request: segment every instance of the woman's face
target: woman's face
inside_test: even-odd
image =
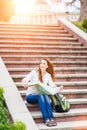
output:
[[[45,71],[48,67],[47,61],[45,60],[41,60],[40,63],[40,67],[41,71]]]

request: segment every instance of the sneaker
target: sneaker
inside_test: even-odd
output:
[[[50,120],[48,118],[45,122],[45,125],[49,127],[52,127],[53,126]]]
[[[50,122],[52,125],[53,126],[57,126],[57,122],[55,121],[53,120],[55,119],[51,119]]]

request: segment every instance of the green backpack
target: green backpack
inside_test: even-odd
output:
[[[50,96],[51,98],[52,103],[51,101],[52,105],[53,111],[58,112],[68,112],[70,109],[70,104],[68,100],[65,98],[67,97],[65,97],[61,94],[57,93],[56,95],[52,95]]]

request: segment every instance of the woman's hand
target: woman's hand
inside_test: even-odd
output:
[[[22,83],[25,88],[27,88],[29,86],[27,81],[23,80],[22,79]]]
[[[59,91],[60,93],[63,89],[63,86],[61,84]]]

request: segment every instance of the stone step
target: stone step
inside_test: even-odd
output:
[[[37,31],[41,31],[41,32],[45,31],[48,32],[49,30],[53,32],[57,32],[61,30],[64,31],[64,29],[63,28],[59,26],[55,27],[49,27],[51,26],[45,27],[39,27],[41,26],[34,27],[36,26],[32,27],[34,26],[30,27],[29,26],[23,27],[19,27],[21,26],[17,27],[13,26],[15,27],[8,27],[0,26],[0,32],[4,31],[8,32],[6,31],[10,32],[11,31],[15,32],[16,31],[17,32],[18,31],[22,32],[20,31],[33,31],[34,33],[35,29]]]
[[[87,94],[87,89],[79,89],[81,90],[77,89],[63,89],[61,93],[61,94],[65,95],[66,94],[71,94],[69,95],[74,94]],[[26,93],[26,90],[19,90],[20,93],[23,97]]]
[[[87,78],[87,74],[83,74],[85,73],[81,74],[56,74],[56,78],[68,78],[66,77],[71,78],[77,78],[82,77],[83,78]],[[14,78],[22,78],[26,76],[27,75],[10,75]]]
[[[62,94],[66,96],[65,97],[69,98],[70,99],[71,98],[72,100],[72,96],[74,98],[87,98],[87,89],[79,89],[81,90],[75,89],[66,89],[68,90],[63,90]]]
[[[63,89],[63,91],[61,93],[69,99],[76,98],[87,98],[87,89],[79,89],[81,90],[75,89]],[[25,91],[23,90],[19,90],[19,91],[21,95],[21,96],[25,96],[26,94],[26,89]]]
[[[50,25],[51,24],[44,24],[46,25],[42,24],[37,25],[39,24],[35,24],[23,23],[19,24],[21,23],[11,23],[7,22],[5,23],[1,22],[0,25],[3,26],[16,26],[14,27],[19,26],[21,27],[22,25],[23,27],[26,26],[32,26],[30,27],[34,26],[32,27],[37,26],[46,27],[44,26],[51,27],[52,26],[53,27],[60,26],[57,24],[58,25],[54,24]],[[22,16],[24,16],[23,14]]]
[[[22,61],[5,61],[6,64],[24,64],[22,63],[26,64],[30,64],[34,65],[32,64],[37,65],[39,64],[39,61],[37,60],[34,61],[24,61],[26,62]],[[58,64],[62,64],[60,63],[65,64],[63,63],[67,64],[68,64],[69,61],[57,61],[53,60],[52,62],[54,65],[56,67],[55,65]],[[87,61],[83,62],[85,61],[70,61],[70,64],[81,64],[79,63],[85,64],[83,63],[87,64]],[[30,67],[31,67],[31,66],[30,65]],[[32,65],[32,67],[33,67],[33,66]],[[63,67],[63,66],[62,65],[62,67]]]
[[[67,98],[70,104],[71,109],[76,109],[83,108],[87,108],[87,98],[69,98],[71,99]],[[35,105],[27,103],[25,100],[25,96],[22,96],[23,99],[26,105],[30,112],[36,111],[40,111],[38,104],[33,104]]]
[[[15,55],[11,54],[10,55],[8,54],[9,55],[3,54],[1,54],[1,58],[2,57],[4,61],[20,61],[18,60],[22,61],[20,60],[26,61],[35,60],[33,61],[38,60],[40,61],[40,59],[45,58],[51,60],[49,61],[53,61],[55,58],[55,61],[59,60],[57,61],[61,60],[64,61],[62,60],[67,61],[65,60],[71,61],[75,60],[76,61],[83,60],[81,61],[86,61],[87,60],[87,56],[81,56],[75,55],[77,56],[69,55],[65,54],[67,55],[50,55],[52,54],[48,55],[44,55],[46,54],[40,55],[36,54],[34,55],[30,54],[32,55],[27,54],[29,55],[18,55],[20,54],[17,55],[13,54]]]
[[[28,33],[43,33],[41,32],[46,33],[53,34],[57,33],[55,34],[66,34],[67,32],[68,31],[61,29],[63,28],[61,28],[54,30],[50,29],[46,30],[48,29],[43,30],[39,29],[0,29],[0,32],[1,34],[6,33],[25,33],[23,34]]]
[[[81,81],[86,81],[87,79],[87,74],[83,74],[85,73],[81,74],[57,74],[56,76],[56,80],[54,81],[57,81],[62,82],[60,81],[64,82],[69,81],[67,82],[78,81],[76,82]],[[18,74],[20,75],[11,75],[11,77],[16,81],[14,82],[21,81],[21,79],[22,79],[27,75],[22,75]]]
[[[78,90],[78,87],[83,85],[83,86],[87,86],[87,81],[80,81],[76,82],[56,82],[54,83],[58,86],[63,85],[65,90],[66,86],[74,86],[76,85]],[[20,82],[15,82],[15,85],[19,87],[23,84]],[[75,87],[73,87],[73,88],[74,88]],[[84,88],[85,87],[83,87],[83,88]]]
[[[9,38],[14,36],[19,37],[24,36],[22,37],[33,36],[37,36],[41,37],[42,35],[43,38],[47,36],[50,37],[68,37],[66,36],[71,37],[72,37],[72,34],[65,33],[61,32],[63,33],[57,33],[59,34],[55,33],[51,34],[53,33],[48,33],[40,32],[42,33],[37,32],[39,33],[35,32],[37,33],[33,32],[28,33],[30,32],[23,33],[25,32],[19,32],[21,33],[15,32],[16,33],[12,32],[3,33],[5,32],[1,33],[0,34],[1,37],[6,37],[4,38],[8,37],[9,37]]]
[[[14,49],[14,48],[11,50],[10,51],[6,48],[7,49],[1,49],[0,52],[10,52],[8,53],[13,52],[17,52],[15,53],[22,52],[22,53],[26,52],[24,53],[29,52],[34,52],[32,53],[36,52],[35,53],[39,52],[39,56],[41,52],[42,53],[46,53],[46,50],[42,50],[44,49],[40,50],[28,49],[24,49],[20,50],[18,49]],[[65,50],[63,51],[59,50],[55,50],[55,52],[52,50],[48,50],[47,54],[48,53],[55,53],[59,54],[57,53],[62,54],[60,53],[65,54],[69,54],[67,53],[71,54],[75,53],[76,54],[80,53],[83,54],[87,54],[87,51],[82,50],[78,51],[80,50],[67,50],[69,51]],[[81,54],[81,56],[82,56],[82,55]]]
[[[53,31],[51,30],[49,31],[49,30],[17,30],[18,31],[14,30],[14,31],[12,31],[10,30],[10,31],[8,31],[6,30],[6,32],[3,30],[0,31],[0,35],[21,35],[21,36],[25,34],[25,35],[35,35],[36,33],[37,35],[46,35],[47,34],[47,35],[59,35],[60,34],[62,35],[62,34],[69,34],[69,33],[67,33],[67,31],[66,30],[54,30]],[[70,35],[72,35],[70,34]]]
[[[37,125],[39,130],[87,130],[87,120],[81,120],[79,121],[78,119],[77,121],[73,121],[65,122],[66,121],[62,122],[60,122],[59,121],[58,126],[54,127],[51,127],[51,129],[43,124],[44,123],[38,123]]]
[[[75,98],[77,99],[73,98],[75,99],[71,98],[73,99],[68,99],[68,100],[72,106],[72,104],[87,104],[87,98]],[[30,104],[26,104],[28,105],[32,107],[34,107],[34,106]],[[26,103],[26,101],[24,102]]]
[[[78,39],[77,38],[67,37],[69,36],[64,37],[60,36],[62,37],[50,37],[44,36],[44,38],[41,36],[9,36],[11,37],[5,36],[0,36],[0,39],[3,40],[20,40],[18,41],[22,40],[27,41],[28,40],[33,42],[34,41],[39,41],[37,40],[42,41],[52,41],[50,42],[55,41],[69,41],[73,42],[74,41],[78,41]]]
[[[67,54],[67,55],[71,55],[76,56],[77,55],[78,56],[82,55],[80,56],[86,56],[87,55],[87,51],[81,50],[83,51],[72,51],[74,50],[70,51],[63,51],[59,50],[58,52],[58,50],[54,51],[50,50],[49,51],[43,50],[36,50],[32,49],[26,50],[28,49],[24,50],[15,50],[17,49],[12,50],[4,49],[5,50],[0,50],[0,54],[9,54],[7,55],[14,54],[20,54],[18,55],[31,54],[32,56],[32,52],[34,56],[34,54],[37,55],[35,54],[40,55],[40,54],[43,55],[41,54],[48,55],[46,54],[50,55],[48,54],[53,55],[53,54],[58,55],[63,55],[63,56]]]
[[[12,39],[17,38],[21,38],[19,39],[23,38],[26,39],[30,38],[28,39],[33,38],[43,38],[44,41],[44,37],[46,39],[48,39],[49,36],[49,39],[53,39],[53,38],[57,39],[57,37],[72,37],[72,35],[70,34],[57,34],[53,35],[52,33],[52,35],[44,34],[41,35],[41,32],[38,36],[37,32],[36,34],[27,34],[27,36],[24,32],[23,37],[20,33],[20,35],[12,35],[12,32],[11,35],[6,35],[8,34],[4,35],[0,35],[0,39],[5,38],[6,39],[7,38],[11,39],[14,38]]]
[[[49,55],[44,54],[38,55],[39,54],[34,55],[30,54],[32,55],[27,54],[29,55],[24,55],[26,54],[22,55],[17,54],[19,55],[17,55],[13,54],[15,55],[11,54],[10,55],[8,54],[9,55],[1,54],[1,57],[6,61],[10,61],[14,60],[15,61],[16,60],[17,61],[21,60],[20,61],[22,60],[27,61],[28,59],[28,61],[32,60],[36,61],[34,60],[39,60],[40,62],[40,59],[45,58],[50,59],[50,61],[53,61],[55,59],[56,62],[58,60],[59,62],[60,58],[62,62],[63,60],[66,61],[66,60],[71,61],[76,60],[74,61],[85,60],[87,59],[87,56],[82,55],[84,56],[75,55],[77,56],[69,55],[65,54],[67,55],[53,55],[49,54]]]
[[[20,28],[18,29],[23,28],[30,28],[28,29],[32,28],[36,29],[34,28],[38,29],[37,28],[43,29],[48,28],[46,29],[51,28],[55,29],[60,28],[60,27],[57,23],[57,25],[39,25],[35,24],[37,25],[33,24],[13,24],[9,23],[11,24],[7,23],[2,24],[4,23],[0,23],[0,28],[10,28],[14,29],[15,28]],[[61,28],[62,28],[63,27],[61,27]]]
[[[3,27],[7,26],[10,27],[8,26],[12,27],[16,26],[14,27],[20,27],[18,26],[23,27],[21,26],[26,27],[24,26],[28,27],[26,26],[35,27],[52,27],[50,26],[54,27],[58,27],[60,25],[56,24],[58,25],[54,24],[55,25],[51,24],[53,25],[48,24],[46,25],[43,24],[39,25],[41,24],[37,25],[39,24],[34,25],[36,24],[23,23],[22,24],[18,23],[14,24],[16,23],[10,23],[6,22],[6,23],[1,22],[0,25],[1,26],[5,26]]]
[[[37,41],[33,41],[33,44],[36,45],[46,45],[44,46],[48,45],[53,46],[53,45],[56,46],[62,46],[60,45],[65,46],[72,46],[70,47],[75,46],[82,46],[82,43],[77,42],[73,41],[63,41],[65,42],[61,41],[51,41],[53,42],[49,41],[45,41],[35,40]],[[7,40],[3,39],[5,40],[0,40],[0,44],[6,44],[4,45],[8,44],[11,45],[9,44],[14,45],[32,45],[32,42],[31,40],[27,41],[23,40],[25,41],[21,40],[22,41],[18,40]]]
[[[58,33],[66,33],[68,32],[64,30],[64,29],[60,27],[56,29],[48,28],[49,29],[45,28],[46,29],[36,28],[37,29],[33,28],[22,28],[18,29],[20,28],[16,28],[12,29],[14,28],[8,28],[10,29],[6,28],[8,29],[4,28],[0,28],[0,32],[20,32],[18,33],[23,32],[40,32],[38,33],[42,32],[47,33],[53,33],[51,34]]]
[[[26,67],[24,68],[33,67],[38,67],[36,66],[40,63],[37,61],[27,61],[23,60],[25,61],[21,60],[23,61],[4,61],[6,66],[7,66],[7,68],[11,67],[15,68],[13,67],[17,68],[21,67],[19,68]],[[87,67],[87,61],[67,61],[69,60],[65,61],[61,61],[57,60],[58,61],[51,62],[53,63],[55,67],[62,67],[60,66],[65,67]]]
[[[87,73],[87,67],[57,67],[59,68],[54,68],[55,72],[55,73],[62,74],[68,74],[72,73],[72,74],[76,73],[80,73],[78,74],[83,73],[85,73],[83,72]],[[10,73],[11,74],[26,74],[27,76],[27,72],[28,74],[31,70],[36,69],[38,68],[8,68],[8,70]]]
[[[79,89],[77,90],[82,89],[87,89],[87,81],[79,81],[67,82],[69,81],[64,82],[60,81],[62,82],[56,82],[54,83],[58,86],[63,85],[65,90],[68,89],[77,89],[75,90]],[[23,86],[22,85],[21,80],[20,82],[16,82],[15,80],[15,85],[17,86],[19,90],[25,90]]]
[[[6,48],[10,49],[14,49],[13,48],[21,50],[24,49],[31,49],[29,48],[34,49],[38,49],[39,50],[43,49],[48,50],[48,49],[53,50],[81,50],[79,51],[83,50],[87,50],[87,47],[81,46],[66,46],[68,47],[64,46],[60,46],[56,45],[54,47],[54,44],[50,46],[46,45],[31,45],[31,44],[24,46],[26,45],[21,45],[21,46],[17,44],[16,45],[12,44],[6,44],[2,43],[4,44],[0,44],[0,49],[8,49]]]
[[[32,67],[36,68],[37,65],[33,64],[28,64],[24,63],[24,65],[22,64],[16,63],[14,64],[5,62],[7,63],[5,64],[7,68],[13,68],[11,67],[15,68],[19,68],[19,67],[21,68],[26,67],[24,68]],[[61,63],[54,66],[58,67],[56,66],[61,67],[61,66],[66,67],[86,67],[87,65],[86,63],[79,63],[73,64],[75,63],[68,64],[70,63],[63,63],[65,64]],[[83,71],[83,73],[84,73],[84,72]]]
[[[70,104],[71,109],[76,109],[83,108],[87,108],[87,98],[75,98],[71,97],[73,98],[68,99],[70,98],[67,98]],[[33,104],[35,105],[27,103],[25,100],[25,96],[22,96],[23,99],[25,103],[29,110],[29,111],[33,112],[31,111],[38,111],[39,110],[40,111],[38,104]]]
[[[78,117],[78,116],[86,116],[86,119],[87,119],[87,109],[86,108],[72,109],[69,112],[65,112],[65,113],[57,113],[57,112],[54,112],[54,116],[55,118],[66,118],[66,117],[74,117],[77,116]],[[42,116],[41,114],[40,111],[37,111],[37,112],[31,112],[32,115],[35,120],[36,118],[40,118],[41,120]],[[65,119],[63,119],[63,122]],[[81,120],[81,118],[79,120]],[[66,122],[68,122],[66,121]],[[60,120],[60,119],[59,120]],[[59,121],[60,122],[60,121]]]
[[[74,70],[79,70],[77,71],[82,70],[87,70],[87,67],[54,67],[54,70],[57,71],[63,71],[67,70],[65,71]],[[25,71],[29,72],[34,69],[38,69],[38,67],[36,68],[31,67],[33,68],[28,67],[30,68],[21,68],[23,69],[19,68],[7,68],[9,72],[10,71],[17,71],[22,72],[20,71]]]

